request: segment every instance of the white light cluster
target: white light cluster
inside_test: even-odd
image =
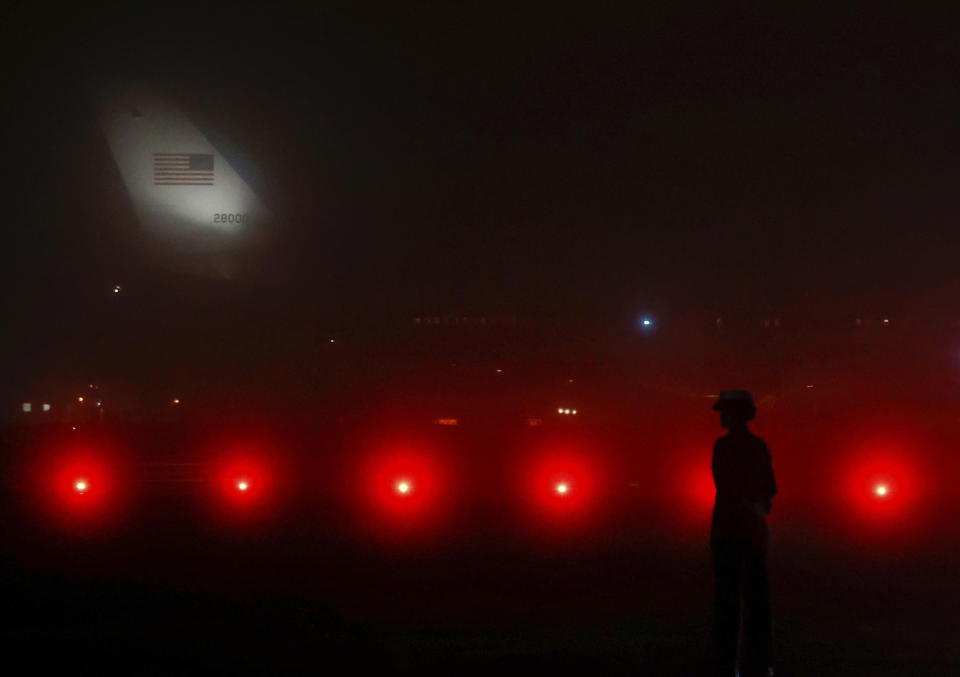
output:
[[[577,415],[578,413],[577,409],[562,408],[558,408],[557,413],[561,415]]]

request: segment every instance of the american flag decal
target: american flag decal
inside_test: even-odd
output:
[[[160,185],[201,186],[202,185],[214,185],[214,158],[213,154],[179,153],[154,153],[153,166],[153,185]]]

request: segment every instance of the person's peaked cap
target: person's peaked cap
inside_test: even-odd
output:
[[[720,393],[717,401],[711,409],[718,410],[730,406],[747,406],[755,407],[754,401],[750,392],[746,390],[739,389],[727,390]]]

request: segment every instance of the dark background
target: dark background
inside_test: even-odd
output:
[[[38,507],[24,469],[69,440],[79,409],[49,428],[13,423],[3,428],[6,614],[2,640],[15,652],[83,672],[312,672],[342,659],[390,669],[551,670],[702,674],[710,645],[709,486],[705,505],[675,478],[686,463],[706,469],[715,428],[707,397],[726,387],[749,387],[761,402],[758,430],[770,443],[781,489],[773,516],[772,585],[782,675],[945,674],[958,664],[950,629],[956,600],[956,492],[950,481],[956,435],[958,286],[954,218],[959,64],[952,17],[907,6],[778,4],[540,7],[463,3],[322,3],[310,8],[177,4],[70,8],[29,2],[4,10],[4,85],[3,400],[11,415],[25,398],[51,397],[58,407],[94,383],[108,410],[91,439],[124,452],[134,506],[108,526],[64,528]],[[278,219],[259,274],[225,282],[154,267],[86,93],[89,79],[102,76],[133,77],[167,92],[233,158]],[[343,471],[361,440],[412,432],[454,457],[468,490],[439,533],[410,541],[346,517],[359,503]],[[568,533],[545,533],[483,487],[504,482],[527,447],[570,436],[590,438],[597,466],[612,469],[602,511]],[[254,426],[288,456],[298,478],[332,478],[336,489],[306,481],[263,525],[209,524],[203,506],[209,448]],[[894,452],[918,477],[907,513],[877,514],[849,492],[844,465],[877,450]],[[579,402],[584,416],[575,423],[550,418],[558,403]],[[451,414],[462,424],[448,436],[429,422]],[[637,332],[636,318],[649,314],[656,329]],[[543,433],[525,428],[525,417],[543,417]],[[439,329],[414,323],[441,317]]]
[[[68,370],[86,353],[90,379],[110,368],[109,360],[92,357],[105,338],[127,331],[156,337],[158,309],[184,317],[183,333],[205,318],[236,337],[260,316],[272,326],[317,324],[321,333],[359,326],[388,340],[394,328],[422,315],[501,315],[628,330],[638,312],[711,321],[716,315],[788,316],[835,327],[856,315],[957,317],[952,211],[958,63],[949,18],[908,8],[885,13],[869,6],[702,6],[671,3],[669,8],[540,7],[325,4],[297,9],[242,4],[59,8],[25,3],[8,10],[5,28],[6,243],[3,249],[11,369],[24,384],[50,368]],[[272,243],[257,254],[269,272],[228,286],[181,278],[144,264],[150,258],[86,94],[91,78],[130,77],[165,90],[228,151],[278,218]],[[120,313],[107,291],[120,281],[134,297]],[[196,361],[188,344],[177,357]],[[159,337],[142,348],[155,352]]]
[[[954,125],[958,104],[951,22],[935,15],[852,6],[763,8],[746,3],[719,8],[671,3],[671,8],[512,8],[466,3],[448,9],[419,2],[398,7],[357,3],[291,9],[230,5],[47,10],[31,3],[8,12],[5,27],[7,90],[8,204],[12,280],[30,276],[33,291],[56,298],[65,277],[81,284],[92,275],[123,264],[122,239],[109,228],[130,228],[112,164],[83,91],[88,75],[128,75],[167,89],[191,114],[244,154],[263,199],[282,216],[283,235],[276,252],[290,284],[321,303],[397,308],[425,306],[542,309],[568,314],[654,302],[661,308],[683,305],[735,308],[796,303],[853,305],[866,299],[887,304],[945,303],[956,290],[951,275]]]

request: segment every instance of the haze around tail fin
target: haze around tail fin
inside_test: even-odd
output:
[[[90,88],[99,123],[130,199],[132,207],[146,240],[145,246],[152,248],[147,259],[180,271],[230,279],[243,273],[244,262],[256,259],[256,249],[268,238],[272,220],[270,212],[244,179],[171,98],[148,86],[128,83],[95,83]]]

